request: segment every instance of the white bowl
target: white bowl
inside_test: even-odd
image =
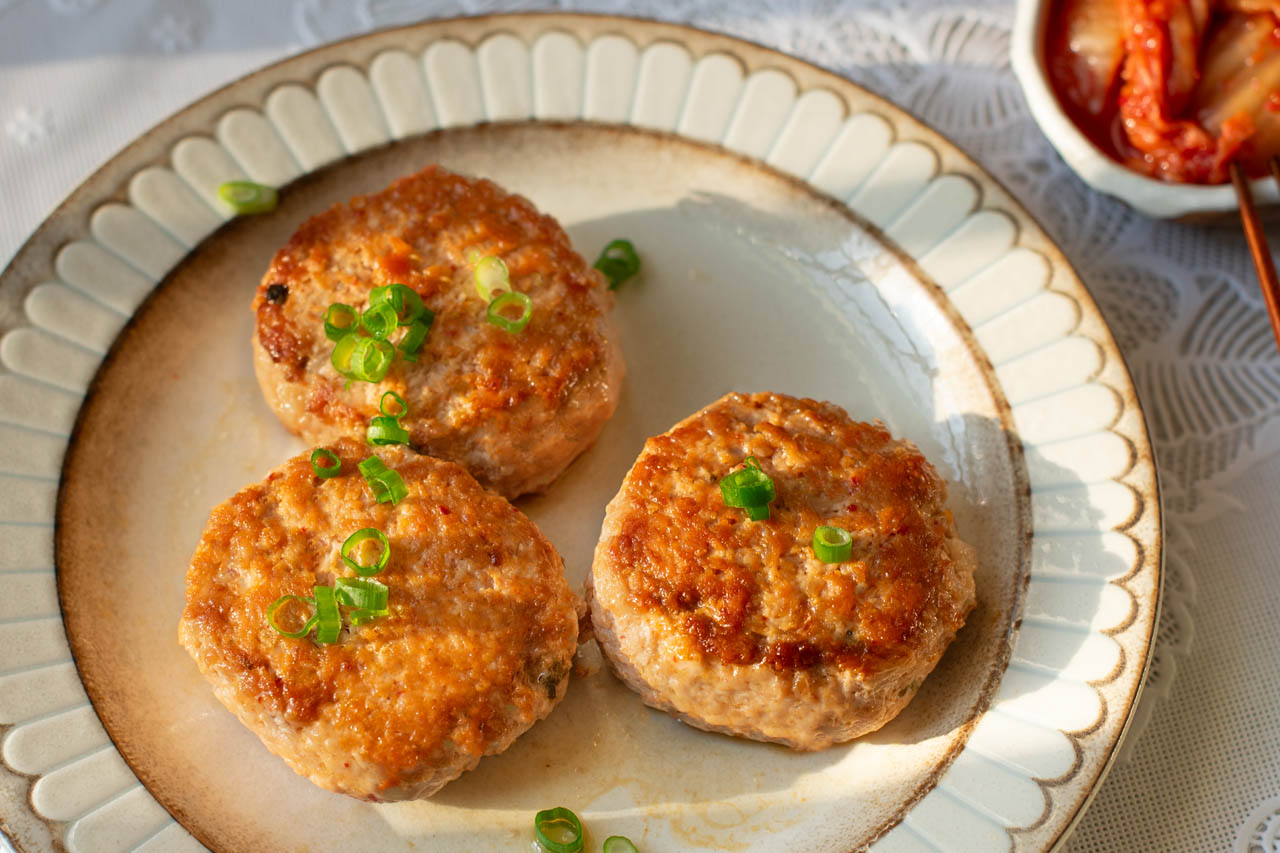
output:
[[[1044,45],[1051,0],[1017,0],[1011,52],[1012,66],[1036,122],[1069,166],[1089,185],[1100,192],[1116,197],[1148,216],[1173,219],[1195,219],[1214,218],[1236,211],[1238,206],[1232,185],[1198,185],[1163,182],[1140,174],[1119,164],[1093,144],[1066,115],[1051,87],[1045,67]],[[1280,192],[1271,178],[1259,178],[1252,182],[1254,196],[1260,205],[1280,204]]]

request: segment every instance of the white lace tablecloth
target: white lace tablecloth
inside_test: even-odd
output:
[[[1066,846],[1071,851],[1218,850],[1280,853],[1280,576],[1274,556],[1280,547],[1280,362],[1239,230],[1153,222],[1088,189],[1068,171],[1034,126],[1007,62],[1012,2],[962,6],[931,0],[863,2],[780,0],[605,0],[556,4],[499,0],[456,3],[422,0],[0,0],[0,269],[61,199],[103,161],[168,113],[247,71],[324,41],[424,17],[560,7],[662,18],[745,37],[840,72],[914,112],[965,148],[1014,192],[1060,244],[1098,300],[1133,371],[1157,451],[1168,534],[1166,596],[1150,683],[1120,760]]]

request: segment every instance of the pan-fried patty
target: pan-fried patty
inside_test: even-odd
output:
[[[328,443],[342,436],[362,437],[384,391],[396,390],[409,404],[403,423],[417,451],[460,463],[485,485],[510,498],[544,489],[595,439],[617,406],[624,365],[611,315],[613,300],[600,275],[574,251],[563,229],[524,198],[507,193],[488,180],[471,180],[433,166],[398,180],[381,192],[342,203],[306,221],[274,258],[255,295],[255,369],[267,402],[287,427],[310,444]],[[436,317],[417,363],[397,358],[382,383],[347,382],[329,363],[333,346],[324,333],[322,316],[332,302],[363,308],[373,287],[402,283],[415,290]],[[486,321],[486,303],[477,295],[473,275],[476,258],[498,256],[509,268],[512,287],[532,299],[532,320],[514,335]]]
[[[314,475],[308,454],[295,458],[213,510],[187,574],[187,599],[178,634],[220,700],[297,772],[324,788],[376,802],[426,797],[488,755],[500,752],[563,698],[577,638],[579,601],[566,582],[561,558],[535,525],[504,499],[488,491],[459,466],[398,447],[380,449],[377,455],[402,476],[409,494],[397,504],[377,504],[357,465],[370,451],[351,439],[331,446],[343,462],[341,474],[328,480]],[[347,625],[334,645],[284,637],[268,625],[266,608],[281,595],[313,596],[313,587],[356,575],[340,559],[339,548],[349,535],[368,526],[384,532],[391,546],[389,564],[374,578],[389,587],[388,614],[357,626]]]
[[[614,670],[648,703],[699,727],[810,750],[823,748],[873,731],[894,717],[912,698],[974,606],[974,551],[958,538],[941,477],[911,443],[893,439],[883,425],[855,422],[836,405],[769,393],[728,395],[649,441],[608,507],[587,587],[595,634]],[[750,457],[754,456],[777,490],[768,521],[751,521],[744,510],[725,506],[718,483]],[[842,527],[852,534],[852,558],[838,565],[819,562],[810,545],[818,525]]]

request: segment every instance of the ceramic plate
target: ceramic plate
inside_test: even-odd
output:
[[[676,26],[600,16],[520,15],[424,23],[327,46],[255,73],[181,112],[142,137],[81,186],[28,242],[1,278],[0,470],[3,594],[0,598],[0,824],[21,850],[132,850],[505,850],[528,847],[533,812],[552,805],[572,806],[586,821],[593,850],[608,834],[627,834],[646,850],[1046,849],[1061,840],[1100,782],[1129,720],[1148,660],[1161,586],[1159,513],[1150,448],[1128,373],[1094,304],[1059,252],[1006,192],[935,132],[842,78],[752,44]],[[694,730],[644,706],[605,670],[576,679],[551,717],[428,801],[375,806],[324,792],[292,773],[221,707],[175,640],[186,565],[211,507],[303,448],[269,413],[252,378],[249,298],[272,253],[309,214],[432,162],[497,181],[557,217],[589,258],[613,237],[629,237],[644,256],[644,275],[618,292],[616,312],[629,369],[619,410],[599,440],[544,496],[519,503],[563,553],[572,583],[584,579],[605,506],[645,439],[730,390],[773,390],[831,400],[916,442],[946,476],[960,533],[979,548],[978,609],[911,706],[885,729],[850,745],[810,755]],[[243,177],[283,187],[278,210],[237,220],[215,198],[220,182]]]

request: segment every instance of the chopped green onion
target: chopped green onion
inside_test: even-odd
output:
[[[360,324],[370,335],[379,340],[386,340],[399,324],[395,308],[390,303],[382,302],[371,306],[361,314]]]
[[[369,298],[371,307],[386,304],[390,305],[396,314],[399,325],[408,325],[421,316],[426,310],[419,294],[407,285],[397,283],[390,285],[377,287],[372,290]]]
[[[390,502],[394,504],[408,495],[408,490],[399,474],[387,467],[378,456],[371,456],[358,464],[358,468],[366,480],[378,503]]]
[[[363,577],[375,575],[382,571],[387,565],[390,555],[390,547],[387,537],[379,530],[375,528],[363,528],[350,535],[344,542],[340,550],[341,557],[344,563]],[[356,551],[366,542],[379,542],[381,550],[377,558],[372,562],[366,564],[358,561]]]
[[[615,289],[621,284],[638,273],[641,266],[641,261],[632,244],[625,239],[618,239],[608,243],[593,266],[609,279],[609,289]]]
[[[331,478],[339,474],[341,469],[341,460],[337,455],[327,448],[317,448],[312,453],[310,459],[314,473],[321,478]]]
[[[387,586],[375,580],[343,577],[335,582],[337,596],[340,603],[353,608],[348,614],[351,624],[357,626],[389,614],[388,603],[389,591]]]
[[[388,605],[389,589],[385,584],[372,579],[341,577],[335,581],[335,593],[340,604],[356,608],[374,611],[385,611]]]
[[[354,626],[358,626],[389,614],[389,610],[354,609],[348,612],[350,623]]]
[[[326,310],[323,318],[326,337],[332,341],[339,341],[355,328],[359,322],[358,313],[354,307],[341,303],[333,303]]]
[[[557,807],[536,813],[534,826],[536,839],[549,853],[577,853],[583,849],[584,840],[581,822],[574,812],[564,807]]]
[[[395,444],[410,444],[410,433],[400,425],[398,418],[389,416],[377,416],[372,418],[367,429],[367,443],[373,446],[383,446]]]
[[[602,853],[640,853],[635,845],[627,837],[621,836],[610,836],[603,842]]]
[[[351,369],[351,360],[357,346],[363,338],[357,334],[351,332],[338,340],[331,354],[331,364],[337,372],[345,377],[352,378]]]
[[[342,618],[337,604],[334,587],[317,585],[313,589],[316,607],[316,642],[322,644],[331,644],[337,641],[340,635],[342,627]]]
[[[394,348],[387,341],[374,338],[357,337],[355,345],[350,354],[348,377],[364,381],[377,383],[385,378],[394,358]],[[345,337],[338,346],[345,342]],[[356,337],[354,334],[347,337]]]
[[[268,622],[271,627],[283,636],[291,638],[300,638],[305,636],[317,626],[317,616],[313,613],[305,622],[301,628],[295,631],[286,630],[276,622],[276,614],[285,604],[295,601],[316,606],[316,600],[296,595],[283,595],[269,605],[266,613]]]
[[[394,391],[388,390],[381,396],[379,405],[382,415],[393,418],[397,420],[407,414],[408,410],[407,403],[399,394]],[[388,398],[399,407],[399,412],[390,412],[387,410]]]
[[[405,334],[398,345],[399,350],[407,361],[416,362],[419,353],[427,337],[434,319],[434,313],[427,310],[424,314],[424,318],[418,319],[409,324]]]
[[[508,267],[502,259],[495,256],[486,256],[481,258],[476,262],[473,276],[476,288],[481,298],[488,302],[492,301],[497,294],[511,290]]]
[[[532,302],[529,296],[523,293],[512,291],[508,291],[494,298],[488,306],[487,317],[488,322],[510,333],[520,333],[528,324],[532,314]],[[502,309],[512,305],[519,305],[523,311],[517,319],[512,320],[502,315]]]
[[[227,181],[218,186],[218,196],[238,214],[252,214],[269,212],[277,206],[278,194],[275,188],[269,186],[248,181]]]
[[[719,484],[725,506],[747,509],[750,520],[768,520],[770,514],[769,504],[776,496],[774,483],[761,469],[755,456],[747,457],[745,467],[723,478]]]
[[[825,563],[840,563],[848,561],[851,557],[852,551],[852,538],[850,532],[838,527],[830,526],[820,526],[815,529],[812,539],[812,547],[815,557]]]

